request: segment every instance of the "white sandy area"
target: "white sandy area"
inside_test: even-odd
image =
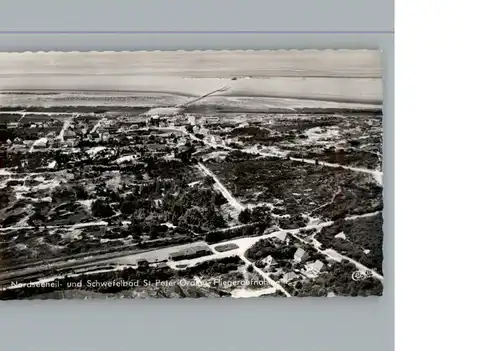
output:
[[[365,103],[374,105],[382,103],[382,81],[378,78],[274,78],[256,78],[233,81],[229,79],[217,78],[194,78],[147,76],[108,76],[103,74],[98,76],[56,76],[38,77],[22,76],[11,78],[2,78],[0,82],[0,90],[16,90],[75,91],[117,91],[164,93],[194,97],[217,89],[227,84],[231,89],[213,96],[235,97],[287,98],[305,100],[294,103],[299,107],[310,106],[305,102],[312,100],[317,100],[336,104],[321,104],[321,107],[343,107],[342,103]],[[214,97],[209,97],[204,101],[217,103]],[[317,104],[313,104],[309,107],[317,107]],[[264,107],[269,107],[264,102]]]

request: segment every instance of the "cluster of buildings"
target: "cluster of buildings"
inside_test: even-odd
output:
[[[300,273],[302,273],[306,276],[312,278],[316,277],[324,268],[324,264],[321,260],[316,260],[308,264],[306,264],[305,268],[299,272],[298,270],[288,272],[284,274],[280,281],[285,284],[298,280],[300,280],[301,276]],[[308,252],[301,247],[296,249],[294,255],[293,260],[296,264],[305,263],[311,258]],[[270,254],[259,262],[264,266],[263,270],[269,272],[273,271],[277,267],[278,263]],[[288,238],[286,232],[281,232],[276,238],[277,240],[285,242]]]
[[[29,123],[15,122],[8,122],[6,126],[8,128],[6,129],[25,128],[48,128],[53,126],[53,125],[57,123],[51,120],[47,120],[49,121],[38,121]]]

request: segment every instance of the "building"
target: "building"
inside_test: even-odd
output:
[[[295,280],[299,278],[299,277],[296,273],[292,272],[288,272],[281,278],[281,282],[285,283],[286,284]]]
[[[46,148],[48,143],[48,139],[46,138],[39,138],[41,139],[37,139],[34,143],[33,141],[32,147],[35,149],[42,148]]]
[[[305,262],[309,257],[309,256],[305,250],[301,248],[298,248],[294,255],[294,260],[299,263]]]
[[[188,117],[188,122],[189,124],[194,126],[195,124],[196,126],[196,116],[190,115]]]
[[[311,269],[313,273],[318,274],[320,273],[324,266],[324,263],[318,260],[317,260],[311,265]]]
[[[262,260],[261,262],[265,265],[270,267],[271,266],[275,266],[277,263],[271,255],[269,255],[263,259]]]
[[[285,242],[287,238],[287,236],[288,236],[286,232],[282,232],[278,233],[275,237],[277,239],[282,242]]]
[[[195,258],[207,255],[212,254],[212,252],[207,246],[201,245],[196,245],[198,246],[193,246],[181,249],[177,251],[171,252],[169,255],[169,260],[176,261],[184,260],[189,259]]]

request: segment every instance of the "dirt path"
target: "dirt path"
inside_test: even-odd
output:
[[[232,206],[240,211],[242,211],[244,208],[232,194],[220,181],[216,175],[200,162],[198,165],[199,169],[208,176],[209,176],[215,181],[216,187],[228,201]]]

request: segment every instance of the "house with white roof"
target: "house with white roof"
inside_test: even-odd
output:
[[[261,262],[267,266],[273,266],[277,264],[276,260],[270,255],[269,255],[263,259],[262,260]]]
[[[277,239],[283,242],[285,242],[287,238],[287,233],[285,232],[281,232],[279,233],[275,236],[276,238]]]
[[[318,260],[316,260],[311,266],[311,271],[316,274],[319,274],[322,269],[323,269],[324,265],[324,263]]]
[[[281,278],[281,282],[286,284],[295,280],[299,278],[299,277],[296,273],[292,272],[288,272]]]
[[[302,248],[298,248],[294,255],[294,260],[299,263],[305,262],[309,257],[309,256],[306,251]]]

